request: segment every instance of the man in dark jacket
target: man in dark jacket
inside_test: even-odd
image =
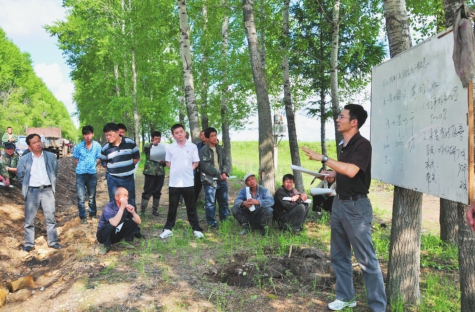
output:
[[[230,168],[229,163],[221,146],[217,144],[217,129],[209,127],[205,131],[205,136],[208,141],[209,142],[200,149],[200,173],[201,183],[203,184],[205,193],[205,201],[206,221],[211,228],[218,228],[217,220],[215,219],[216,201],[218,201],[220,221],[224,221],[229,215],[228,198],[228,191],[227,178]]]
[[[295,233],[299,232],[302,228],[309,211],[309,205],[306,201],[308,200],[307,194],[301,193],[294,188],[294,176],[290,174],[283,175],[283,184],[276,192],[274,196],[274,219],[278,221],[279,227],[283,230],[290,230]]]

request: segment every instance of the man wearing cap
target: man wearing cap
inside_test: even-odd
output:
[[[28,252],[34,249],[35,243],[35,227],[34,220],[40,205],[42,208],[46,222],[47,236],[47,241],[49,246],[55,249],[61,249],[61,245],[58,242],[58,237],[54,215],[55,209],[55,199],[54,195],[58,170],[58,163],[55,154],[43,150],[41,139],[38,134],[30,134],[25,138],[31,152],[26,155],[21,157],[18,166],[17,176],[22,185],[22,194],[25,199],[25,221],[24,225],[25,233],[25,240],[24,251]]]
[[[3,134],[2,141],[5,146],[5,143],[9,142],[15,144],[17,141],[17,135],[16,135],[12,133],[12,129],[11,127],[7,127],[7,132]]]
[[[355,307],[357,303],[353,283],[352,248],[355,256],[362,270],[366,289],[368,306],[374,311],[386,311],[387,299],[381,269],[373,246],[371,234],[372,206],[367,196],[371,181],[371,162],[372,148],[370,142],[360,134],[359,129],[365,122],[368,115],[361,105],[353,104],[347,104],[337,119],[337,130],[343,134],[343,140],[340,144],[341,148],[337,161],[304,147],[302,149],[309,158],[324,163],[335,171],[322,171],[330,177],[336,178],[336,195],[333,201],[331,221],[331,261],[336,277],[336,300],[328,304],[329,310],[339,310],[349,307]]]
[[[278,223],[281,230],[288,230],[297,233],[301,231],[309,211],[309,204],[306,202],[308,198],[306,193],[301,193],[296,189],[294,187],[294,176],[291,174],[287,174],[283,176],[283,184],[276,192],[274,196],[275,203],[273,208],[274,212],[274,216]]]
[[[247,187],[241,189],[235,200],[232,210],[233,215],[243,228],[239,233],[239,235],[245,235],[253,228],[259,229],[262,235],[266,237],[268,226],[271,225],[273,214],[272,206],[274,205],[274,199],[268,189],[258,185],[256,177],[253,173],[249,173],[244,176],[244,181]]]
[[[15,144],[10,142],[6,142],[4,146],[4,154],[2,154],[1,159],[11,181],[12,182],[16,181],[17,165],[18,165],[19,157],[15,152]]]

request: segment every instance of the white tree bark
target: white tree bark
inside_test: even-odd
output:
[[[180,52],[182,60],[184,80],[185,98],[185,102],[189,123],[192,141],[196,143],[200,141],[200,133],[198,112],[196,102],[193,78],[190,39],[190,28],[188,22],[187,8],[185,0],[178,0],[177,2],[179,15],[180,31]]]
[[[257,99],[259,124],[259,171],[260,183],[269,190],[273,194],[275,191],[275,178],[274,159],[272,122],[269,98],[265,73],[264,71],[258,46],[259,46],[254,16],[254,4],[253,0],[243,0],[243,6],[244,26],[248,42],[252,70]]]
[[[335,0],[333,7],[332,16],[332,38],[331,53],[330,66],[331,70],[330,74],[331,80],[331,89],[332,109],[334,122],[335,134],[337,149],[338,151],[338,144],[343,138],[342,134],[337,131],[337,124],[336,119],[338,118],[340,111],[338,81],[338,62],[339,40],[339,36],[340,0]],[[324,112],[322,110],[322,115]]]
[[[289,48],[288,44],[289,40],[289,8],[290,0],[284,0],[283,21],[282,31],[283,37],[283,58],[282,62],[283,82],[284,96],[283,100],[284,102],[288,127],[289,143],[292,164],[299,166],[301,165],[300,160],[299,148],[296,129],[295,115],[294,112],[291,95],[291,87],[289,71],[289,59],[288,52]],[[295,185],[300,192],[304,192],[305,190],[302,178],[302,172],[294,170],[293,172]]]
[[[222,133],[223,146],[225,155],[229,162],[231,169],[232,167],[231,143],[230,136],[230,132],[228,111],[227,107],[228,101],[228,92],[229,88],[228,83],[228,74],[227,70],[228,66],[228,40],[229,18],[227,14],[223,18],[221,34],[222,38],[222,52],[221,52],[223,63],[222,77],[221,96],[221,111]],[[227,0],[223,0],[222,4],[224,8],[228,5]]]

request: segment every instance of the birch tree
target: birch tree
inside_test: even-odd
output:
[[[188,22],[188,18],[186,2],[185,0],[179,0],[177,1],[180,26],[180,51],[183,67],[185,98],[185,104],[186,106],[192,141],[196,143],[200,141],[200,131],[198,113],[196,102],[193,77],[190,41],[190,28]]]
[[[259,50],[259,45],[254,16],[254,0],[243,0],[242,4],[243,10],[244,24],[248,45],[255,89],[257,100],[259,124],[259,178],[261,184],[268,189],[271,193],[275,193],[275,178],[274,159],[273,142],[272,123],[269,96],[267,86],[266,78],[261,59],[262,56]]]
[[[422,220],[422,193],[407,189],[395,186],[392,217],[392,221],[387,283],[386,287],[389,299],[392,303],[401,300],[405,304],[418,305],[420,302],[420,288],[419,284],[420,264],[421,226]],[[405,4],[405,0],[384,0],[384,7],[387,31],[391,58],[411,47],[411,40],[409,30],[409,24]]]

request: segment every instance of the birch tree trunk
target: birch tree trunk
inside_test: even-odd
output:
[[[273,194],[275,191],[275,181],[274,158],[273,143],[272,120],[266,79],[258,47],[259,46],[255,24],[254,15],[254,4],[253,0],[243,0],[243,6],[244,26],[248,42],[254,84],[256,93],[258,109],[259,129],[259,173],[260,183],[265,187]]]
[[[229,18],[227,14],[226,14],[223,19],[221,35],[222,37],[222,53],[223,67],[222,76],[221,99],[221,111],[222,133],[223,147],[225,155],[229,162],[231,170],[232,168],[232,164],[231,145],[230,134],[229,119],[227,107],[228,99],[228,89],[229,91],[228,81],[227,76],[228,78],[228,40]],[[222,0],[223,8],[228,6],[227,0]]]
[[[185,100],[190,129],[190,134],[193,142],[196,143],[200,141],[200,133],[198,112],[196,102],[194,87],[192,68],[191,50],[190,43],[190,28],[188,22],[186,0],[177,0],[178,9],[180,26],[180,54],[182,59],[184,80]]]
[[[475,235],[468,226],[465,220],[465,213],[468,206],[458,203],[457,207],[458,215],[458,240],[459,238],[458,246],[459,252],[458,256],[459,268],[460,288],[461,296],[461,312],[473,312],[475,305],[475,243],[474,245]]]
[[[300,158],[298,141],[297,136],[295,118],[291,95],[291,90],[289,74],[289,58],[288,54],[289,46],[289,6],[290,0],[284,0],[283,19],[283,25],[282,29],[283,39],[283,58],[282,62],[283,82],[284,96],[283,100],[284,102],[288,127],[289,142],[290,152],[292,164],[299,166],[301,165]],[[294,177],[295,187],[301,192],[305,191],[301,172],[294,170],[293,173]]]
[[[209,126],[209,121],[207,111],[208,86],[208,72],[207,68],[208,48],[208,42],[205,38],[205,43],[203,46],[204,52],[203,50],[202,60],[203,66],[202,81],[201,104],[201,125],[202,125],[201,129],[207,129]],[[207,36],[208,19],[206,1],[203,1],[203,5],[202,12],[204,21],[203,32],[203,37]]]
[[[136,66],[135,53],[135,49],[133,48],[131,52],[132,54],[132,72],[133,88],[132,99],[133,97],[134,117],[134,139],[138,147],[139,145],[140,147],[139,128],[140,118],[138,109],[137,94],[137,77]],[[133,33],[132,36],[133,38]]]
[[[390,244],[386,292],[391,303],[401,299],[404,304],[418,305],[420,301],[420,288],[419,284],[420,264],[421,226],[422,219],[422,193],[395,186],[392,217],[391,239]],[[384,0],[384,8],[391,58],[411,47],[411,43],[408,20],[405,3],[405,0]]]
[[[459,205],[455,202],[440,198],[440,215],[439,219],[440,229],[440,240],[447,242],[454,243],[454,244],[458,242],[458,236],[457,205]],[[447,28],[453,25],[454,21],[454,13],[457,8],[464,3],[464,1],[456,0],[444,0],[443,4],[445,15],[445,25]]]
[[[338,60],[339,38],[339,28],[340,6],[340,0],[335,0],[333,8],[332,17],[332,34],[331,57],[330,62],[331,74],[330,72],[331,80],[331,88],[332,108],[334,124],[335,131],[336,145],[338,151],[338,145],[343,138],[343,136],[337,129],[337,119],[339,115],[340,111],[339,97],[338,82]]]

